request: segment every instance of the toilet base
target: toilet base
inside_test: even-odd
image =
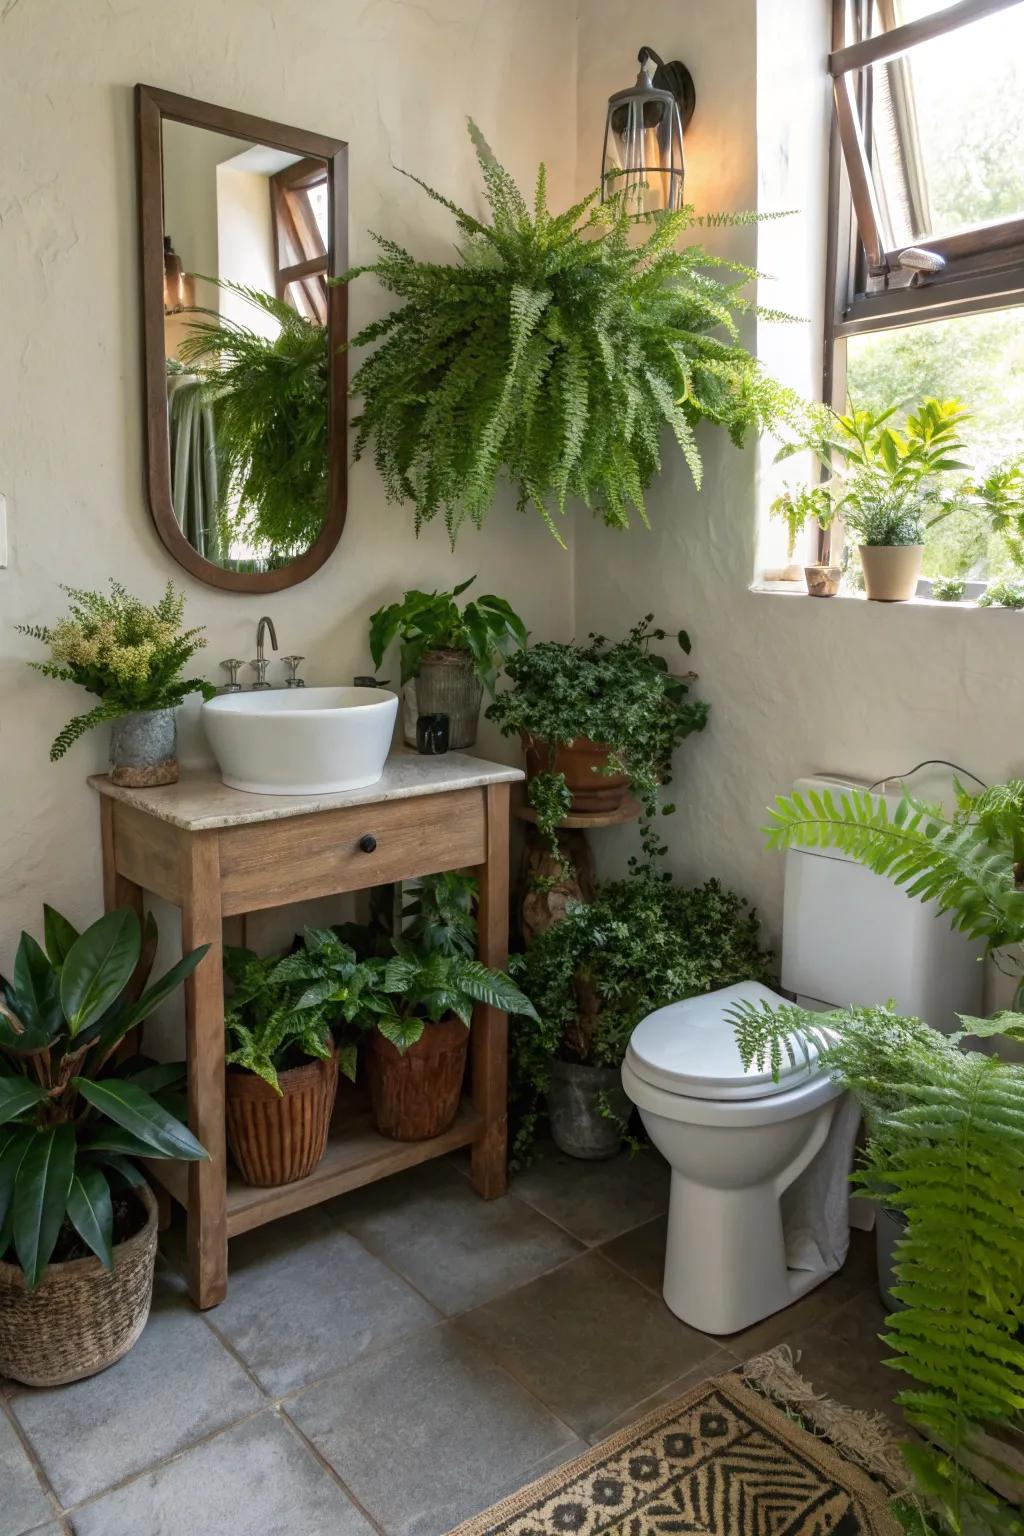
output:
[[[711,1335],[733,1334],[785,1308],[829,1277],[828,1271],[793,1270],[787,1266],[778,1191],[775,1180],[745,1189],[727,1190],[699,1185],[673,1170],[672,1177],[663,1294],[668,1308],[688,1326]]]

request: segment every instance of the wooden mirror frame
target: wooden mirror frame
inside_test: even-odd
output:
[[[265,594],[301,583],[323,565],[338,543],[345,522],[347,499],[347,288],[328,285],[328,344],[330,351],[328,424],[329,481],[327,515],[315,542],[286,566],[266,573],[224,570],[198,553],[181,531],[172,505],[163,295],[164,249],[162,121],[168,119],[327,162],[329,221],[328,277],[337,276],[348,267],[347,146],[345,142],[141,84],[135,87],[143,345],[147,489],[151,514],[161,541],[177,561],[199,580],[223,590]]]

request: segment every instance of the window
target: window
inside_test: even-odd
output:
[[[305,158],[270,177],[270,189],[273,220],[277,297],[286,299],[299,314],[323,324],[327,321],[328,186],[326,163],[320,160]]]
[[[835,128],[830,185],[829,280],[825,345],[825,398],[841,410],[849,403],[878,408],[928,395],[960,399],[972,414],[967,433],[974,462],[984,466],[1021,449],[1024,414],[1024,2],[1012,0],[833,0],[833,50],[830,61],[835,93]],[[926,546],[925,574],[997,576],[1009,569],[1006,551],[967,521],[953,517],[938,525]]]

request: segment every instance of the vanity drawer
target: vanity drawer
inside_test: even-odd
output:
[[[221,829],[219,834],[222,907],[224,915],[254,911],[311,898],[483,863],[486,856],[485,789],[472,788],[435,795],[419,796]]]

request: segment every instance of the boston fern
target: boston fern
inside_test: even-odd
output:
[[[964,1033],[948,1036],[885,1008],[852,1008],[823,1015],[787,1006],[775,1009],[739,1006],[733,1019],[744,1064],[771,1061],[776,1077],[784,1051],[794,1062],[813,1042],[821,1063],[854,1093],[865,1112],[869,1144],[855,1177],[865,1193],[902,1213],[907,1223],[896,1251],[894,1294],[903,1306],[887,1317],[885,1339],[895,1356],[887,1362],[911,1379],[895,1400],[926,1439],[904,1445],[904,1454],[920,1492],[921,1506],[899,1499],[895,1509],[907,1532],[978,1536],[1022,1530],[1018,1512],[984,1484],[1022,1483],[1000,1447],[998,1433],[1017,1430],[1024,1394],[1024,1067],[963,1048],[970,1036],[1024,1037],[1024,1014],[1002,1014],[991,1020],[963,1019]]]
[[[63,586],[70,599],[70,615],[52,626],[37,625],[18,626],[19,631],[49,646],[50,661],[28,663],[48,677],[77,684],[102,700],[93,710],[73,718],[59,733],[50,748],[50,760],[58,760],[81,735],[94,726],[134,712],[175,708],[192,692],[201,692],[204,698],[213,698],[217,688],[203,679],[182,677],[183,668],[206,643],[201,628],[182,629],[185,599],[169,581],[161,599],[153,607],[144,604],[111,579],[110,595]]]
[[[194,950],[145,991],[158,937],[151,915],[143,932],[135,912],[126,908],[109,913],[80,933],[53,908],[44,907],[45,949],[23,932],[10,979],[0,978],[0,1259],[12,1248],[29,1290],[34,1290],[51,1258],[64,1259],[91,1251],[110,1269],[115,1235],[114,1195],[144,1181],[135,1158],[201,1160],[208,1156],[184,1124],[184,1065],[120,1059],[124,1040],[199,965],[209,946]]]
[[[454,218],[462,241],[457,264],[422,262],[390,240],[375,235],[381,254],[376,263],[346,273],[343,281],[371,272],[400,306],[356,335],[353,346],[379,345],[356,371],[351,388],[364,404],[356,420],[356,459],[370,447],[390,499],[414,504],[416,528],[442,514],[453,543],[464,520],[481,525],[493,501],[501,472],[513,483],[521,510],[532,504],[561,543],[554,517],[564,514],[568,497],[576,496],[613,527],[628,528],[632,509],[646,522],[644,492],[661,466],[661,430],[671,429],[699,486],[702,466],[693,429],[704,419],[722,425],[736,444],[777,417],[787,399],[738,340],[737,318],[753,307],[739,292],[756,274],[710,255],[699,246],[675,249],[680,237],[697,226],[749,223],[756,215],[697,217],[691,207],[658,216],[646,241],[635,243],[629,193],[613,194],[602,204],[597,190],[558,216],[549,212],[543,164],[531,207],[470,122],[492,219],[483,223],[413,176]]]

